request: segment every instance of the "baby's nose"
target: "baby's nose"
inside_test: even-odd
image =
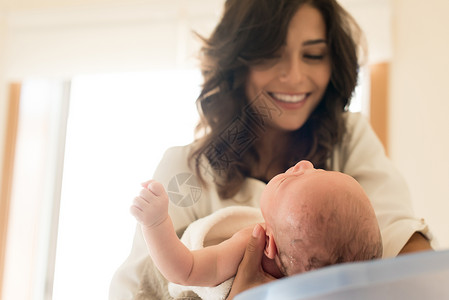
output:
[[[314,168],[313,164],[309,161],[305,160],[303,160],[299,162],[293,167],[292,172],[294,172],[305,171],[309,169],[313,169]]]

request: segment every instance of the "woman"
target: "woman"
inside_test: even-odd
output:
[[[195,220],[223,207],[234,205],[258,206],[261,190],[270,179],[301,160],[309,160],[318,168],[343,172],[355,178],[364,188],[374,207],[383,239],[384,257],[391,257],[403,252],[431,249],[427,236],[428,226],[414,216],[406,185],[385,155],[381,144],[367,122],[360,115],[346,112],[352,94],[356,85],[358,68],[358,28],[350,16],[333,0],[227,0],[225,6],[224,15],[202,50],[203,73],[205,81],[199,101],[201,119],[198,128],[199,137],[192,145],[168,149],[153,177],[174,191],[171,198],[170,214],[176,229],[181,230]],[[111,299],[131,299],[139,289],[144,263],[148,258],[141,233],[137,230],[131,255],[116,275],[111,286]],[[254,265],[245,266],[248,260],[246,256],[236,278],[234,293],[266,280],[251,282],[243,275],[252,272]],[[182,178],[190,181],[190,187],[197,192],[186,199],[173,183]],[[259,275],[264,273],[258,268]]]

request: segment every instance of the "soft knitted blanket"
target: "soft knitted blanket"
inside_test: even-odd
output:
[[[250,207],[234,206],[221,209],[206,217],[198,220],[189,225],[180,240],[191,250],[197,250],[212,245],[218,244],[223,241],[230,238],[233,234],[242,229],[255,224],[264,222],[259,209]],[[184,286],[172,283],[168,284],[169,291],[171,296],[175,297],[186,291],[194,291],[200,298],[210,300],[221,300],[226,298],[232,285],[233,277],[216,286],[212,287]]]

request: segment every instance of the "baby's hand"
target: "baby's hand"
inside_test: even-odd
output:
[[[133,204],[130,209],[131,212],[138,221],[143,225],[147,227],[153,227],[157,226],[163,222],[168,218],[168,204],[169,200],[164,188],[161,183],[151,180],[150,181],[143,183],[144,188],[141,190],[140,195],[134,198]]]

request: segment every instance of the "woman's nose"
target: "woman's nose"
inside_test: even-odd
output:
[[[295,84],[300,83],[303,78],[304,74],[303,73],[303,69],[301,65],[301,61],[297,58],[292,58],[287,60],[282,64],[282,66],[280,72],[280,81],[283,82]]]

